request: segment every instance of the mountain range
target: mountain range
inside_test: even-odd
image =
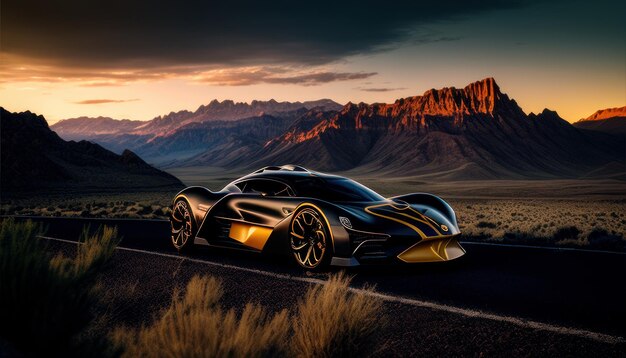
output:
[[[88,117],[81,117],[62,120],[52,125],[52,129],[68,140],[93,139],[99,136],[128,134],[145,136],[149,138],[160,135],[164,135],[187,124],[216,120],[229,121],[264,115],[281,115],[303,109],[338,110],[343,106],[329,99],[323,99],[314,101],[296,102],[278,102],[272,99],[268,101],[253,101],[249,104],[227,100],[222,101],[214,100],[207,105],[202,105],[194,112],[183,110],[156,117],[148,121],[117,120],[107,117],[92,118]]]
[[[0,107],[1,144],[1,154],[0,163],[1,179],[0,188],[4,194],[19,191],[37,191],[53,189],[74,190],[132,190],[141,188],[158,189],[182,187],[182,183],[174,176],[150,166],[130,150],[125,150],[119,155],[88,141],[65,141],[49,128],[44,117],[30,112],[12,113]]]
[[[595,113],[588,117],[580,120],[573,124],[576,128],[600,131],[609,133],[626,135],[626,106],[622,107],[610,108],[596,111]]]
[[[130,148],[148,161],[164,168],[191,166],[215,166],[229,168],[249,168],[288,163],[301,164],[318,170],[355,172],[399,176],[416,176],[438,180],[548,178],[575,178],[608,177],[626,179],[626,146],[624,136],[573,126],[548,109],[538,114],[526,114],[513,99],[501,91],[494,78],[487,78],[462,88],[431,89],[422,95],[400,99],[390,104],[349,103],[342,107],[326,99],[306,106],[302,103],[254,102],[250,104],[236,104],[232,101],[212,102],[194,112],[182,111],[141,123],[120,122],[115,124],[116,132],[105,133],[96,126],[79,125],[89,119],[75,119],[62,121],[51,127],[66,139],[78,135],[116,151]],[[262,107],[268,110],[254,112]],[[111,119],[99,119],[102,123]]]

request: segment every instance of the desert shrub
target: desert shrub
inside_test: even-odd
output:
[[[502,235],[504,243],[511,244],[537,245],[544,245],[548,246],[552,240],[550,238],[538,236],[533,235],[526,232],[513,231],[511,232],[507,232]]]
[[[495,228],[498,226],[494,223],[485,221],[481,221],[476,224],[476,226],[479,228]]]
[[[293,356],[302,357],[358,357],[372,354],[374,348],[378,346],[376,336],[384,322],[381,316],[382,301],[360,293],[350,293],[349,288],[350,279],[341,274],[330,278],[327,284],[311,287],[297,306],[293,320],[294,337],[291,344]]]
[[[124,351],[123,356],[132,357],[255,357],[283,355],[289,331],[289,319],[286,309],[270,317],[262,307],[247,304],[239,317],[233,309],[225,311],[218,305],[223,291],[220,282],[214,278],[194,276],[187,286],[184,296],[175,291],[171,305],[158,320],[151,325],[138,330],[120,329],[114,333],[114,340]]]
[[[554,233],[553,237],[555,241],[568,240],[576,240],[580,234],[581,233],[579,229],[575,226],[569,226],[565,227],[561,227]]]
[[[143,215],[148,214],[152,212],[152,208],[149,206],[139,206],[139,208],[137,212],[138,215]]]
[[[623,237],[613,234],[609,234],[606,230],[597,228],[590,232],[587,238],[590,246],[594,248],[613,251],[620,251],[626,249],[626,242]]]
[[[87,347],[96,348],[96,341],[84,345],[78,338],[93,319],[91,307],[98,304],[98,297],[93,289],[97,281],[97,273],[110,257],[116,245],[116,229],[105,228],[93,236],[83,239],[84,244],[78,246],[76,258],[69,258],[59,255],[51,258],[37,235],[42,232],[42,227],[31,222],[16,222],[7,218],[0,225],[0,336],[21,352],[37,355],[54,356],[78,352]]]

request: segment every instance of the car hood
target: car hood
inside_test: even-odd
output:
[[[455,218],[449,218],[442,212],[428,205],[409,204],[400,200],[386,200],[379,202],[357,203],[347,203],[341,206],[349,215],[352,222],[353,229],[367,231],[386,233],[391,235],[408,236],[419,235],[423,240],[460,234]]]

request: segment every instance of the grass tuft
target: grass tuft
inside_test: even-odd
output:
[[[75,353],[85,348],[79,337],[94,319],[91,308],[99,302],[94,290],[97,283],[97,273],[99,268],[106,263],[116,245],[116,229],[105,228],[96,235],[85,240],[84,245],[79,245],[76,258],[67,258],[61,255],[51,258],[45,246],[37,236],[43,232],[42,226],[29,222],[17,222],[11,219],[4,219],[0,225],[0,336],[21,352],[37,355],[61,355],[71,352]]]
[[[298,303],[293,322],[294,336],[292,346],[294,356],[303,357],[357,357],[371,354],[377,345],[376,335],[384,322],[381,318],[382,301],[357,293],[353,293],[349,291],[350,278],[341,273],[331,277],[325,285],[312,286],[302,300]]]
[[[239,317],[233,309],[226,311],[217,304],[223,293],[221,282],[213,278],[195,276],[187,285],[184,296],[179,292],[175,292],[170,306],[156,322],[137,331],[126,329],[119,329],[114,334],[113,339],[124,351],[123,356],[132,357],[178,356],[193,357],[259,357],[284,355],[285,345],[289,330],[289,318],[286,310],[270,316],[261,306],[247,304]]]
[[[170,307],[152,324],[136,330],[124,328],[115,331],[112,339],[123,352],[124,357],[184,356],[189,357],[332,357],[336,356],[349,357],[371,355],[374,348],[380,348],[377,335],[384,320],[381,313],[382,304],[380,300],[358,293],[349,292],[350,279],[343,275],[332,276],[326,284],[312,286],[298,303],[291,316],[286,309],[272,315],[257,305],[247,304],[239,316],[234,309],[223,310],[219,303],[223,291],[220,281],[213,278],[195,276],[188,284],[184,296],[175,291]]]

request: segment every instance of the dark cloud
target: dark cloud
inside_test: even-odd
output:
[[[415,36],[412,40],[413,43],[418,44],[424,44],[440,42],[448,42],[457,41],[461,40],[461,37],[457,36],[437,36],[437,34],[431,34],[427,33],[425,34],[420,34],[419,36]]]
[[[268,2],[255,0],[241,1],[137,1],[119,0],[97,1],[74,0],[54,1],[28,0],[2,0],[2,51],[13,56],[45,61],[56,66],[79,66],[83,68],[158,68],[166,66],[189,65],[243,66],[265,64],[296,64],[319,65],[357,54],[388,48],[417,34],[421,26],[470,16],[483,12],[527,5],[522,1],[487,0],[479,2],[460,0],[438,1],[383,2],[373,1],[276,1]],[[423,33],[415,39],[419,42],[455,40]]]
[[[78,104],[89,105],[96,104],[119,103],[138,101],[138,99],[119,100],[111,99],[90,99],[88,100],[84,100],[76,102],[73,103]]]

